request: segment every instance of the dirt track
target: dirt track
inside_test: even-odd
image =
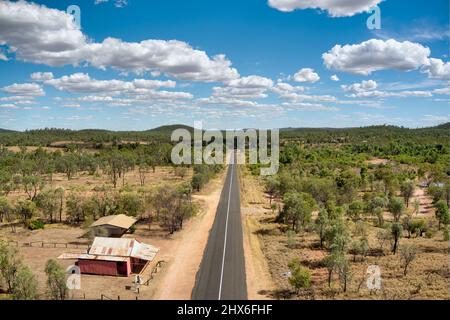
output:
[[[154,299],[165,300],[175,300],[190,299],[192,290],[195,282],[195,277],[201,262],[208,238],[209,232],[214,221],[216,211],[219,201],[225,175],[223,173],[219,178],[212,182],[204,192],[200,195],[194,195],[195,199],[204,203],[205,207],[203,213],[190,222],[186,229],[182,231],[180,235],[172,245],[172,251],[167,253],[166,257],[168,262],[163,274],[158,278],[154,284],[156,288]]]

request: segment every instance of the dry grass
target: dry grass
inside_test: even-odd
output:
[[[198,204],[200,211],[198,215],[184,224],[184,229],[171,235],[157,224],[138,224],[135,233],[125,235],[125,237],[135,238],[142,242],[157,246],[160,250],[157,256],[144,273],[144,279],[159,260],[165,262],[148,286],[141,286],[139,294],[125,288],[133,285],[134,277],[118,277],[87,275],[82,275],[81,280],[82,290],[72,291],[70,298],[75,299],[100,299],[102,294],[109,298],[127,300],[148,300],[160,297],[162,287],[172,283],[174,290],[162,295],[170,298],[189,297],[194,283],[195,275],[200,264],[203,250],[199,243],[203,241],[205,245],[210,227],[213,221],[224,178],[224,173],[209,183],[201,193],[193,195],[193,201]],[[66,243],[88,245],[92,241],[82,237],[87,231],[79,227],[74,227],[58,224],[46,225],[45,229],[32,231],[18,227],[16,233],[12,233],[8,227],[0,228],[0,240],[16,241],[22,244],[41,241],[48,243]],[[36,247],[27,247],[19,246],[19,252],[25,264],[30,266],[38,281],[39,299],[47,299],[46,276],[44,271],[46,262],[50,259],[55,259],[63,253],[82,253],[87,250],[82,247],[78,249],[66,248],[62,246],[57,248],[39,247],[36,243]],[[158,168],[156,173],[148,180],[153,186],[166,183],[177,183],[184,181],[174,176],[170,168]],[[65,269],[74,264],[76,260],[57,260]],[[81,185],[92,177],[71,180],[69,186],[74,187],[74,183]],[[167,276],[169,271],[174,265],[177,270],[176,274]],[[179,251],[185,251],[185,259],[178,259]],[[186,278],[192,279],[187,282]],[[177,292],[178,296],[172,294]],[[128,176],[133,179],[132,175]]]
[[[449,264],[449,243],[443,241],[442,232],[436,233],[432,239],[424,238],[402,238],[401,244],[414,244],[418,250],[418,256],[410,266],[407,276],[403,276],[403,270],[400,259],[400,253],[394,256],[390,252],[387,244],[383,255],[377,254],[377,250],[373,250],[362,262],[359,256],[357,262],[353,262],[353,255],[347,255],[351,265],[351,278],[347,292],[343,293],[338,278],[334,276],[331,287],[328,287],[328,276],[326,268],[322,267],[321,260],[327,255],[327,251],[320,249],[318,234],[305,232],[294,237],[294,245],[289,247],[285,227],[274,222],[276,215],[270,210],[268,198],[264,196],[262,188],[255,186],[255,178],[245,173],[243,180],[247,188],[243,190],[243,198],[247,202],[245,212],[251,218],[250,231],[257,235],[261,249],[266,259],[270,274],[276,286],[275,290],[268,288],[259,292],[271,298],[280,299],[374,299],[385,299],[389,300],[404,299],[450,299],[449,292],[449,281],[450,277]],[[288,263],[295,258],[299,258],[303,265],[309,268],[312,274],[312,289],[304,292],[298,296],[294,295],[286,275]],[[380,267],[382,275],[382,289],[376,292],[371,292],[366,285],[366,272],[369,265],[376,265]],[[378,248],[376,235],[379,229],[371,226],[368,231],[370,249]],[[424,207],[420,213],[421,218],[433,219],[428,207]],[[429,200],[421,191],[417,193],[422,205],[427,205]],[[255,195],[257,191],[259,196]]]

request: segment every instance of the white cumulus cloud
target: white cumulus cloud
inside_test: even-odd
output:
[[[138,73],[158,71],[180,79],[207,82],[222,82],[240,78],[237,70],[231,67],[231,62],[222,54],[210,57],[203,51],[195,49],[185,42],[174,40],[144,40],[140,42],[127,42],[114,38],[107,38],[101,42],[90,41],[87,36],[82,33],[74,22],[72,16],[62,11],[23,1],[14,2],[8,1],[0,1],[0,44],[6,45],[16,56],[19,60],[52,66],[75,65],[85,64],[102,69],[111,68],[125,72],[133,72]]]
[[[409,71],[416,70],[428,63],[428,58],[431,52],[429,48],[425,47],[420,44],[407,41],[403,42],[399,42],[393,39],[385,41],[376,39],[372,39],[361,43],[353,45],[337,45],[328,52],[323,54],[323,58],[325,66],[330,69],[364,75],[369,75],[376,71],[392,69],[402,71]]]
[[[273,86],[273,80],[264,77],[253,75],[251,76],[243,77],[238,79],[232,80],[227,84],[232,87],[247,88],[269,88]]]
[[[305,82],[314,83],[320,80],[320,77],[313,69],[309,68],[303,68],[294,75],[293,78],[296,82],[301,82],[301,83]]]
[[[51,80],[55,77],[54,76],[52,72],[35,72],[37,73],[32,73],[30,76],[31,80],[36,81],[46,81]]]
[[[373,90],[377,89],[378,85],[376,81],[372,80],[367,80],[369,81],[363,81],[360,83],[355,83],[351,85],[343,85],[341,86],[345,93],[346,92],[356,93],[360,92]]]
[[[337,82],[340,81],[339,77],[336,75],[332,75],[330,78],[330,80]]]
[[[379,4],[383,0],[269,0],[268,3],[271,7],[284,12],[291,12],[297,9],[319,9],[328,12],[331,17],[346,17],[353,16],[360,13],[367,12],[373,7]]]
[[[6,55],[2,52],[0,50],[0,60],[3,61],[8,61],[8,59]]]
[[[430,79],[431,78],[446,80],[450,80],[450,65],[449,61],[444,63],[441,59],[430,58],[428,62],[423,68],[422,70],[429,75]]]
[[[6,93],[11,94],[18,96],[44,96],[45,94],[44,90],[43,90],[42,86],[39,85],[34,83],[26,83],[20,84],[14,83],[14,84],[2,88],[1,90]]]

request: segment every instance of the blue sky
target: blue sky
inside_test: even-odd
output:
[[[186,0],[70,1],[0,1],[0,128],[21,130],[48,127],[81,128],[100,128],[118,130],[143,130],[166,124],[181,123],[192,125],[194,121],[202,121],[206,128],[341,127],[388,124],[416,127],[430,126],[448,121],[450,96],[449,29],[449,1],[359,0],[343,8],[342,1],[322,0],[248,0],[242,1]],[[378,4],[381,11],[382,30],[369,30],[366,24],[372,4]],[[81,10],[81,31],[65,12],[67,6],[76,4]]]

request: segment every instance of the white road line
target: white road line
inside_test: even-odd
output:
[[[221,300],[222,291],[223,277],[225,260],[225,256],[227,243],[227,234],[228,226],[229,214],[230,206],[231,194],[233,179],[233,174],[234,166],[235,165],[231,164],[231,175],[229,189],[228,201],[227,208],[227,212],[225,230],[224,246],[223,253],[220,282],[218,300]]]

